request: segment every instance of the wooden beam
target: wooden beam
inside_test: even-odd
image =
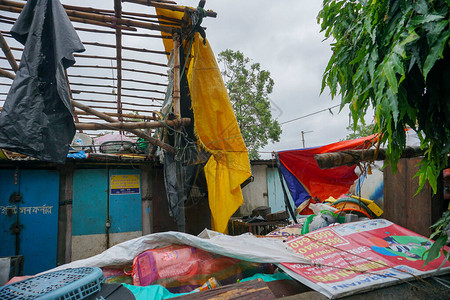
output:
[[[127,81],[136,83],[140,83],[144,84],[161,86],[163,87],[167,87],[167,84],[152,82],[144,81],[135,79],[127,78],[123,78],[122,81]],[[111,77],[103,77],[95,76],[77,75],[70,75],[69,73],[69,77],[80,78],[92,79],[107,80],[115,80]]]
[[[116,88],[115,86],[111,85],[90,84],[84,83],[83,83],[71,82],[72,87],[74,85],[86,87],[92,87],[109,88]],[[158,90],[154,90],[135,88],[128,88],[122,87],[122,90],[126,90],[140,92],[154,92]],[[165,94],[165,92],[161,91],[157,91],[163,93]],[[1,82],[0,84],[1,86]]]
[[[144,5],[147,6],[151,6],[165,9],[173,11],[186,12],[184,11],[190,12],[194,12],[196,9],[191,8],[183,6],[165,4],[158,1],[142,0],[122,0],[123,2],[127,2]],[[217,13],[211,10],[208,10],[204,12],[206,12],[206,16],[215,18],[217,17]]]
[[[113,25],[113,23],[108,23],[87,18],[73,17],[75,16],[68,15],[69,19],[73,22],[85,23],[85,24],[101,26],[106,27],[120,26],[122,30],[126,30],[137,31],[137,29],[133,27],[130,26],[117,24],[118,25]],[[0,11],[7,11],[20,14],[25,4],[23,3],[5,0],[0,0]]]
[[[142,109],[132,108],[123,107],[123,111],[125,112],[126,111],[129,113],[145,113],[150,114],[154,112],[154,108],[153,110],[146,109]],[[98,106],[90,105],[88,106],[95,109],[110,110],[114,111],[117,109],[114,107]],[[75,101],[79,101],[78,99],[74,99]],[[160,109],[160,106],[159,107]]]
[[[116,106],[116,101],[103,100],[93,99],[75,99],[73,100],[84,102],[89,102],[91,105],[101,103],[107,103]],[[128,105],[138,107],[161,107],[161,105],[150,104],[142,103],[138,103],[132,102],[134,103],[126,102],[122,102],[123,105]],[[122,108],[124,109],[125,107],[123,106]],[[113,108],[111,107],[110,107],[111,109]]]
[[[69,93],[70,100],[73,100],[72,93],[68,76],[67,71],[67,69],[64,69],[65,77]],[[80,121],[79,120],[77,114],[76,115],[74,107],[72,104],[72,110],[74,119],[76,123]],[[82,133],[83,131],[81,130],[78,132]]]
[[[76,94],[85,93],[96,94],[105,95],[109,95],[114,96],[114,94],[113,93],[94,91],[82,90],[78,90],[74,89],[71,91]],[[128,95],[122,94],[123,97],[128,97],[132,98],[145,99],[155,101],[163,101],[165,100],[161,98],[149,97],[145,97],[133,95]],[[160,91],[154,90],[150,91],[153,92],[162,94],[166,94],[165,93]]]
[[[163,51],[153,50],[142,48],[127,47],[122,47],[124,51],[125,50],[126,50],[138,52],[149,53],[156,54],[169,55],[170,53]],[[86,45],[96,46],[103,47],[112,48],[116,48],[116,45],[106,44],[95,42],[91,42],[83,41],[83,44]]]
[[[131,119],[148,120],[157,120],[157,117],[144,115],[130,114],[123,114],[121,115],[125,118]],[[78,110],[76,111],[77,115],[80,115],[80,117],[87,115],[91,116],[92,115],[84,111],[80,111]],[[104,113],[107,115],[112,117],[116,117],[119,115],[116,113]]]
[[[160,25],[139,21],[132,20],[128,19],[118,18],[111,16],[93,13],[84,12],[73,10],[65,9],[66,12],[70,19],[75,18],[78,20],[75,22],[84,21],[93,21],[108,27],[125,26],[120,29],[129,28],[134,28],[133,27],[159,31],[168,33],[172,34],[174,27]],[[20,11],[14,11],[20,13],[25,4],[24,3],[7,0],[0,0],[0,10],[12,11],[10,9],[17,9]]]
[[[166,144],[159,140],[148,135],[141,131],[137,129],[128,129],[126,130],[148,141],[152,144],[172,153],[175,153],[175,148],[170,145]],[[97,116],[98,117],[108,122],[113,123],[117,123],[118,120],[115,119],[111,117],[88,106],[84,105],[79,102],[72,100],[72,104],[77,108]]]
[[[168,75],[167,74],[154,72],[141,70],[136,69],[122,68],[123,71],[126,71],[140,73],[152,75],[155,75],[163,77],[168,77]],[[90,68],[109,69],[115,69],[115,67],[108,66],[92,65],[82,65],[76,64],[71,67],[73,68]]]
[[[165,36],[152,34],[140,33],[125,31],[121,33],[124,35],[125,35],[141,37],[152,38],[171,39],[171,36]],[[104,30],[88,28],[78,27],[74,27],[77,31],[81,31],[97,33],[102,34],[115,34],[115,32],[110,30]]]
[[[14,80],[15,76],[14,74],[9,72],[5,70],[0,68],[0,77],[4,77],[9,78],[13,80]]]
[[[119,130],[136,129],[155,128],[159,128],[167,126],[172,127],[177,127],[190,125],[191,121],[189,118],[181,118],[183,119],[167,120],[155,122],[118,122],[105,124],[99,123],[75,123],[77,129],[88,130],[97,130],[108,129]]]
[[[369,149],[367,150],[350,150],[331,153],[316,154],[314,157],[318,165],[322,169],[327,169],[347,165],[352,165],[356,164],[360,162],[379,160],[384,160],[386,157],[386,149],[379,149],[377,153],[375,149]],[[420,149],[420,147],[412,147],[406,146],[400,158],[408,158],[421,156],[424,154],[425,150]]]
[[[15,72],[17,72],[19,67],[17,64],[15,59],[8,44],[4,38],[3,34],[0,33],[0,45],[11,67],[14,71]]]
[[[161,63],[157,63],[145,60],[131,59],[122,57],[122,61],[132,62],[158,66],[167,68],[167,64]],[[81,54],[74,54],[75,57],[84,58],[102,59],[111,60],[115,59],[114,57],[108,56],[91,55]]]

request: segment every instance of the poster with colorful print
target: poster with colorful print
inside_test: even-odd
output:
[[[330,298],[359,293],[372,288],[401,283],[415,276],[425,277],[450,272],[450,263],[446,261],[442,249],[439,257],[424,266],[424,261],[433,243],[425,237],[415,233],[384,219],[378,219],[342,224],[323,228],[287,242],[294,251],[313,261],[315,265],[285,263],[281,264],[282,269],[299,281]],[[446,251],[450,250],[445,246]]]

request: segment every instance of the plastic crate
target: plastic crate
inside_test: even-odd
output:
[[[0,287],[0,299],[4,300],[11,299],[62,299],[66,300],[79,299],[83,299],[90,295],[99,291],[103,280],[103,274],[100,268],[88,267],[68,269],[48,273]]]

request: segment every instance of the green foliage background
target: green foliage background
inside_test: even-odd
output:
[[[218,60],[221,65],[222,73],[235,114],[245,143],[248,149],[250,159],[258,159],[259,155],[258,151],[270,142],[278,142],[282,131],[278,121],[273,119],[270,109],[270,102],[268,97],[272,92],[274,84],[269,71],[261,70],[260,63],[251,63],[250,59],[244,56],[243,52],[226,49],[219,54]]]
[[[410,127],[418,133],[422,149],[427,149],[418,173],[420,188],[428,181],[436,193],[437,178],[441,170],[447,166],[450,147],[450,101],[449,0],[360,0],[324,0],[318,19],[325,37],[332,40],[331,46],[333,53],[323,76],[322,91],[328,85],[332,96],[341,95],[341,107],[349,104],[355,126],[365,115],[369,107],[373,107],[375,114],[375,131],[382,134],[381,142],[387,144],[387,158],[394,170],[406,143],[405,128]]]

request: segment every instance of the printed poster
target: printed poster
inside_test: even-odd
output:
[[[376,286],[394,285],[396,281],[413,278],[412,274],[423,277],[434,275],[442,264],[438,274],[450,273],[450,262],[444,262],[445,257],[441,249],[440,256],[424,267],[422,256],[426,259],[428,253],[424,253],[432,246],[432,242],[426,238],[384,219],[365,221],[341,224],[336,226],[323,228],[287,242],[288,246],[312,261],[317,265],[285,263],[281,264],[282,269],[295,279],[330,298],[355,294]],[[449,247],[445,247],[445,251],[449,251]]]
[[[133,194],[140,194],[140,174],[130,174],[128,175],[111,175],[110,180],[110,195]]]

